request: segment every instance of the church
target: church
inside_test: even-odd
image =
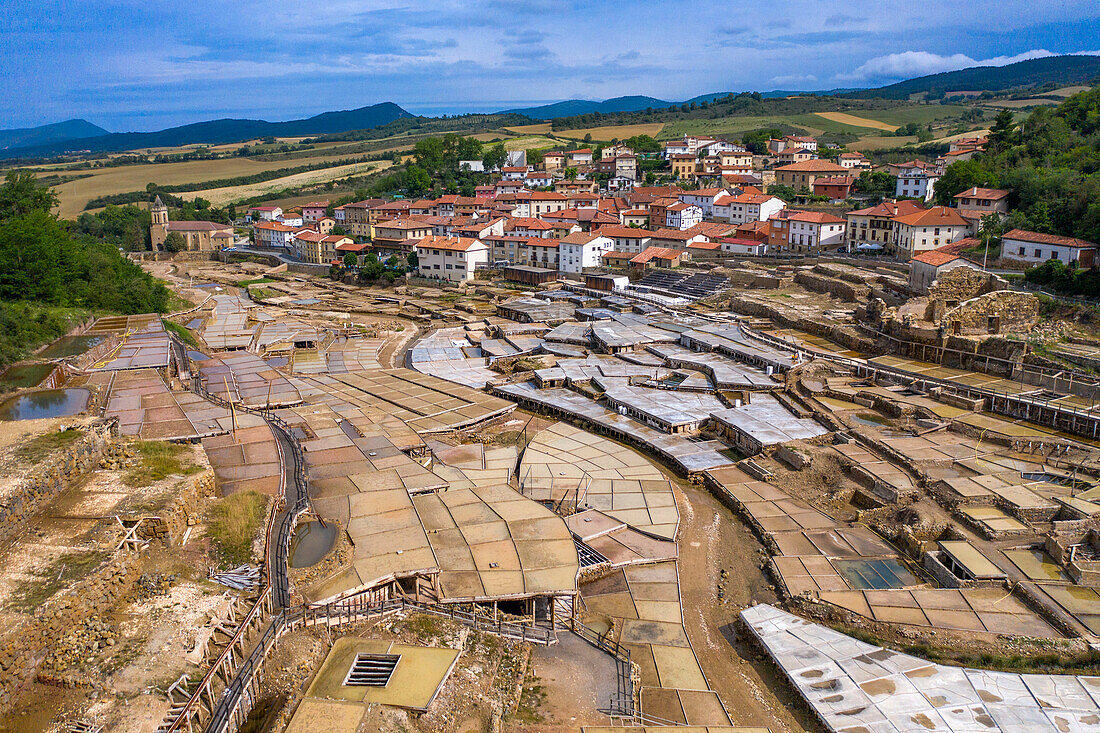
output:
[[[233,245],[235,239],[232,226],[208,221],[182,221],[170,222],[167,207],[158,195],[150,209],[152,220],[150,228],[150,235],[153,251],[162,251],[168,234],[175,231],[183,236],[185,243],[183,250],[192,251],[208,251],[219,250]]]

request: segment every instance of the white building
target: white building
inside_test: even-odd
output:
[[[803,211],[794,211],[787,216],[788,226],[787,250],[798,252],[806,252],[833,249],[839,249],[844,243],[845,219],[819,212]]]
[[[290,212],[282,214],[280,218],[283,224],[293,227],[298,228],[302,227],[304,224],[304,216],[300,213],[295,213]]]
[[[1001,258],[1029,264],[1039,264],[1055,258],[1064,263],[1076,262],[1082,267],[1092,267],[1096,260],[1096,244],[1079,239],[1046,234],[1017,229],[1013,229],[1002,237]]]
[[[716,201],[724,197],[729,196],[730,191],[724,188],[708,188],[681,192],[678,197],[680,201],[692,205],[698,206],[702,211],[703,217],[709,218],[714,215],[714,206]]]
[[[665,226],[671,229],[686,230],[700,223],[703,218],[703,212],[702,208],[696,205],[680,201],[668,206],[665,211]]]
[[[763,255],[767,253],[767,243],[754,240],[739,238],[723,238],[721,241],[721,250],[724,252],[737,255]]]
[[[283,214],[282,208],[275,206],[262,206],[260,207],[253,207],[248,210],[248,218],[253,221],[259,220],[268,221],[277,221]]]
[[[896,186],[896,196],[901,196],[917,198],[929,201],[933,198],[935,185],[943,173],[939,169],[919,161],[911,161],[901,165],[898,175]]]
[[[261,247],[284,248],[293,248],[296,228],[289,226],[277,221],[259,221],[253,224],[253,236],[255,244]]]
[[[418,262],[418,273],[424,277],[441,279],[454,282],[459,282],[473,279],[475,270],[479,264],[487,265],[489,257],[489,248],[478,239],[459,237],[443,237],[432,235],[420,240],[414,247]]]
[[[633,253],[640,253],[649,246],[653,233],[646,229],[609,224],[601,226],[598,230],[599,234],[609,237],[613,240],[613,251]]]
[[[786,207],[786,202],[774,195],[745,193],[734,196],[721,197],[715,204],[712,217],[733,224],[741,224],[756,221],[767,221],[777,212]]]
[[[914,292],[921,294],[927,294],[930,287],[941,274],[955,268],[965,266],[978,269],[974,263],[954,253],[945,251],[941,249],[924,252],[913,257],[910,261],[909,288]]]
[[[564,272],[581,273],[586,268],[600,267],[603,253],[614,250],[614,240],[597,232],[574,232],[559,240],[558,254],[559,262],[559,269]]]

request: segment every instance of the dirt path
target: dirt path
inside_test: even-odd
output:
[[[754,602],[773,602],[776,595],[759,567],[761,546],[749,529],[705,489],[683,481],[674,481],[680,516],[679,549],[680,585],[685,626],[697,657],[712,688],[720,695],[735,726],[768,726],[773,733],[801,733],[822,730],[811,716],[802,709],[784,680],[778,679],[767,661],[756,661],[760,653],[739,636],[735,623],[740,610]],[[717,589],[720,581],[724,589],[724,601],[717,600]]]

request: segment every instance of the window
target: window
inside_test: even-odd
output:
[[[1037,258],[1041,258],[1041,249],[1037,248],[1034,251],[1034,256]]]

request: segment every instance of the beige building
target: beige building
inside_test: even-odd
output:
[[[326,235],[313,230],[303,230],[296,233],[294,240],[294,247],[298,257],[304,261],[316,264],[331,263],[338,258],[337,246],[354,243],[350,237],[338,235]]]
[[[208,221],[169,221],[168,209],[158,195],[150,210],[152,221],[150,228],[150,238],[153,252],[163,250],[165,241],[169,233],[179,233],[184,239],[184,250],[189,251],[213,251],[232,246],[235,240],[232,226]]]
[[[798,191],[808,192],[812,190],[814,183],[818,178],[842,175],[848,172],[848,169],[826,160],[814,159],[782,166],[775,169],[775,183],[793,188]]]

